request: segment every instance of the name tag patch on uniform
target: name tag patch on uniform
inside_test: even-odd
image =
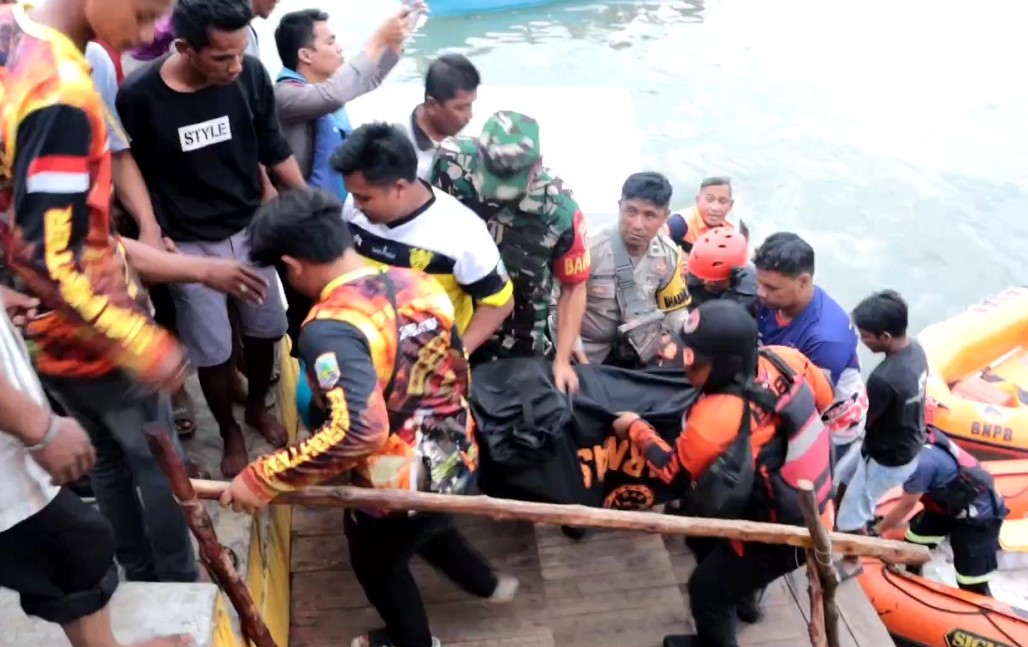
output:
[[[341,377],[341,372],[335,352],[328,352],[320,355],[316,358],[314,365],[315,374],[319,385],[322,389],[327,390],[335,386],[339,381]]]

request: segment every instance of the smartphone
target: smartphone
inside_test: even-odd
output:
[[[410,12],[407,18],[409,27],[411,32],[417,31],[424,26],[428,19],[428,13],[426,9],[418,8]]]

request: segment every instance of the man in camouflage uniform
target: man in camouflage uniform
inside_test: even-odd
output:
[[[671,239],[658,233],[668,219],[672,187],[662,174],[646,172],[631,175],[623,185],[617,225],[602,229],[590,238],[591,275],[587,284],[587,304],[580,335],[581,348],[590,363],[606,363],[634,369],[654,362],[661,348],[661,335],[679,329],[687,316],[690,299],[684,276],[684,254]]]
[[[488,118],[479,137],[457,137],[441,143],[428,178],[431,183],[457,198],[487,222],[514,285],[514,311],[491,341],[484,345],[472,359],[478,361],[517,356],[553,356],[555,382],[561,390],[574,391],[578,383],[570,364],[586,303],[585,284],[591,271],[584,216],[561,179],[541,163],[538,123],[530,117],[513,111],[500,111]],[[560,284],[556,305],[556,345],[548,337],[547,323],[555,280]]]

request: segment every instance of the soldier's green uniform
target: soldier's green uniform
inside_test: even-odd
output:
[[[570,191],[552,171],[541,164],[538,123],[533,119],[516,112],[500,111],[487,121],[480,136],[451,138],[441,143],[429,175],[430,182],[458,199],[487,222],[514,285],[514,311],[497,333],[480,351],[486,357],[550,355],[553,347],[547,331],[550,295],[556,277],[562,285],[581,283],[589,278],[590,265],[584,218]]]

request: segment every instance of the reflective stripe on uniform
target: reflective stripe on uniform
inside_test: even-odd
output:
[[[905,536],[905,540],[911,543],[928,546],[935,546],[942,542],[946,538],[945,535],[941,536],[921,536],[908,529],[908,530]]]
[[[956,574],[957,583],[961,585],[973,585],[985,583],[989,581],[993,572],[987,574],[978,576],[967,576],[963,575],[958,572]]]

